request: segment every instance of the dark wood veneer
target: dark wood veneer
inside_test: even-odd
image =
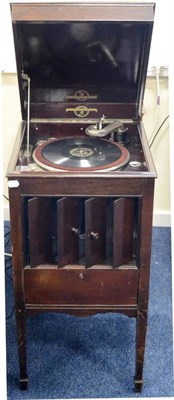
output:
[[[141,117],[142,105],[152,30],[154,7],[154,3],[127,3],[68,3],[13,4],[11,8],[17,63],[20,95],[23,120],[19,129],[7,173],[9,191],[15,304],[21,389],[27,389],[28,383],[26,353],[26,318],[38,312],[65,312],[79,316],[87,316],[99,312],[119,312],[136,318],[136,346],[135,391],[141,391],[143,383],[143,366],[147,325],[153,201],[154,181],[156,174]],[[114,88],[108,72],[107,94],[105,99],[106,85],[96,81],[94,86],[85,81],[83,87],[77,73],[76,81],[69,82],[66,75],[60,90],[59,80],[54,81],[54,74],[58,65],[53,62],[60,54],[53,51],[54,41],[49,42],[46,63],[41,71],[44,59],[42,40],[38,40],[38,57],[34,57],[37,62],[33,65],[32,41],[31,32],[34,25],[39,36],[41,32],[38,24],[46,23],[53,27],[56,20],[60,23],[84,22],[107,23],[113,22],[124,28],[132,27],[135,35],[139,25],[138,45],[133,47],[133,56],[123,62],[125,50],[122,40],[121,59],[116,51],[107,58],[105,48],[99,49],[105,60],[102,65],[104,78],[106,64],[111,62],[114,56],[119,59],[119,75],[111,74],[114,78]],[[139,163],[136,169],[128,163],[119,170],[104,172],[64,172],[28,169],[34,158],[25,154],[27,138],[27,92],[22,73],[32,74],[31,97],[30,144],[34,150],[39,140],[85,135],[85,127],[97,121],[103,114],[107,114],[106,125],[119,117],[128,129],[128,141],[125,145],[130,155],[130,161],[135,161]],[[78,98],[78,91],[88,97],[98,91],[99,100]],[[78,114],[76,109],[77,105],[86,106],[82,110],[86,116]],[[131,36],[127,30],[125,36],[131,46]],[[99,61],[90,55],[89,59],[91,63]],[[70,93],[73,101],[66,96]],[[129,79],[133,71],[133,78]],[[117,40],[114,45],[117,49]]]
[[[44,304],[48,305],[81,306],[88,305],[100,306],[101,310],[103,305],[106,306],[136,306],[137,302],[138,269],[128,269],[125,274],[125,269],[103,269],[99,271],[98,269],[90,269],[86,270],[78,268],[60,269],[32,269],[25,269],[24,274],[25,300],[27,306],[31,304],[36,305]],[[111,295],[108,297],[108,292]]]

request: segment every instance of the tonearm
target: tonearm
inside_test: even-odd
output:
[[[123,123],[119,120],[115,120],[115,121],[109,124],[104,127],[102,127],[102,125],[105,121],[104,116],[103,117],[99,119],[98,123],[94,124],[96,125],[91,125],[86,128],[85,131],[88,136],[97,137],[104,137],[111,133],[115,131],[119,128],[123,128],[125,130]]]

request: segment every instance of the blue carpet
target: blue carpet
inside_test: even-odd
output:
[[[133,389],[133,381],[135,361],[135,319],[119,314],[98,314],[85,318],[78,318],[63,314],[50,313],[38,315],[27,319],[28,347],[28,361],[29,389],[25,392],[21,392],[18,385],[18,360],[16,340],[16,333],[14,313],[10,316],[13,306],[13,294],[11,276],[10,259],[6,261],[7,272],[6,276],[7,318],[7,346],[8,400],[25,399],[98,398],[128,397],[169,397],[174,396],[173,381],[173,374],[172,311],[172,300],[170,233],[170,228],[153,228],[152,262],[150,290],[150,298],[147,341],[144,370],[144,386],[142,394],[134,394]],[[10,244],[8,240],[8,226],[6,226],[6,252]]]

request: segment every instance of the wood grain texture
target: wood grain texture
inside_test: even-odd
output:
[[[101,199],[97,198],[91,198],[85,201],[85,216],[86,222],[85,220],[86,229],[85,234],[86,232],[85,245],[85,266],[89,267],[95,264],[100,264],[105,259],[106,251],[106,198]]]
[[[48,263],[52,261],[52,216],[51,209],[52,203],[50,198],[42,198],[36,197],[28,200],[28,214],[29,236],[29,242],[30,264],[32,268],[40,264]]]
[[[61,267],[65,265],[70,264],[77,261],[79,257],[79,234],[76,234],[72,229],[80,230],[80,209],[79,211],[80,200],[77,198],[62,198],[57,201],[57,226],[58,248],[58,266]]]
[[[93,305],[94,307],[97,305],[102,305],[106,307],[110,305],[137,305],[138,270],[134,268],[129,270],[121,269],[92,270],[54,269],[25,269],[24,283],[25,291],[25,300],[26,304],[35,305],[41,304],[52,305]]]
[[[116,267],[125,263],[125,264],[133,260],[133,246],[134,242],[133,238],[134,230],[134,200],[126,198],[120,198],[114,201],[114,221],[113,244],[113,266]]]

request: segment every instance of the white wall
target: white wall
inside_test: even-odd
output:
[[[159,226],[170,226],[171,220],[170,183],[170,139],[169,120],[168,118],[161,128],[151,148],[151,150],[158,176],[155,182],[154,213],[154,225]],[[145,126],[148,139],[154,136],[156,132],[165,119],[169,114],[169,102],[168,79],[161,77],[159,81],[160,87],[160,105],[157,107],[157,94],[156,79],[151,77],[147,79],[144,101],[144,114],[143,121]]]

